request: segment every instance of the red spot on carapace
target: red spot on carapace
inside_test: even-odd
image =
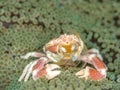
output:
[[[53,46],[51,46],[45,49],[47,50],[54,53],[57,52],[57,48],[58,44],[57,44]]]

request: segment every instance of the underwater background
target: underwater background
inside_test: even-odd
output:
[[[120,0],[0,0],[0,90],[120,90]],[[97,82],[88,80],[80,79],[73,74],[80,70],[80,67],[70,67],[67,69],[63,69],[61,74],[57,77],[51,80],[47,80],[46,78],[42,78],[35,81],[31,78],[26,82],[17,82],[24,68],[29,62],[34,60],[34,58],[29,58],[31,59],[25,60],[21,59],[20,56],[32,51],[37,51],[42,52],[42,48],[49,40],[65,33],[78,33],[81,37],[88,49],[93,48],[97,48],[100,52],[103,57],[104,61],[108,68],[107,78],[101,81]]]

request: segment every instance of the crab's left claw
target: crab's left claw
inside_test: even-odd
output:
[[[92,49],[90,50],[84,55],[78,58],[81,60],[94,66],[95,68],[95,69],[88,67],[87,67],[84,69],[76,73],[76,75],[80,77],[81,78],[85,77],[86,79],[89,78],[92,80],[99,80],[97,81],[104,79],[102,78],[106,78],[107,71],[107,67],[103,61],[102,60],[102,56],[100,55],[98,50],[96,49]]]
[[[90,67],[85,67],[87,68],[83,69],[76,73],[76,77],[77,76],[80,78],[85,78],[87,81],[88,77],[90,80],[98,81],[103,79],[106,78],[106,74],[102,74],[98,71],[97,70]],[[106,71],[105,70],[105,72],[106,72]]]

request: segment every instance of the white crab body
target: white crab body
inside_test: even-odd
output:
[[[24,59],[28,59],[31,56],[36,57],[40,58],[39,59],[29,63],[25,68],[19,80],[20,82],[24,77],[24,81],[27,81],[31,73],[33,77],[33,80],[37,80],[39,77],[43,77],[44,76],[49,79],[51,79],[57,76],[61,73],[59,64],[60,65],[64,65],[64,66],[68,64],[68,62],[70,62],[72,63],[77,60],[78,61],[82,61],[91,64],[95,67],[95,69],[93,68],[88,67],[88,66],[84,69],[83,69],[76,73],[76,77],[77,76],[81,78],[86,78],[86,79],[90,78],[92,80],[101,80],[106,77],[106,73],[107,69],[106,65],[104,64],[102,60],[103,60],[101,55],[100,55],[98,50],[96,49],[91,49],[86,52],[86,53],[81,55],[82,52],[84,47],[84,44],[80,37],[73,34],[71,35],[64,34],[59,37],[48,42],[43,48],[44,53],[32,52],[29,53],[21,57]],[[49,64],[49,62],[53,62],[53,64]]]

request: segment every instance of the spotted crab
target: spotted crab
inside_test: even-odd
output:
[[[33,80],[37,80],[39,78],[44,76],[45,77],[48,79],[51,79],[57,76],[61,73],[60,66],[68,66],[75,65],[75,62],[78,61],[82,61],[89,64],[93,65],[94,68],[87,66],[81,70],[76,73],[75,75],[79,77],[79,78],[83,78],[97,81],[101,80],[105,78],[106,78],[107,70],[107,68],[104,62],[103,63],[103,59],[98,50],[94,48],[87,51],[83,53],[84,46],[85,46],[83,41],[81,40],[80,36],[78,36],[73,34],[67,35],[69,34],[63,34],[65,35],[61,35],[57,38],[50,40],[43,48],[44,53],[38,52],[30,52],[25,55],[21,56],[21,58],[26,59],[27,59],[30,57],[37,57],[38,59],[33,61],[26,65],[26,66],[23,71],[23,72],[18,81],[21,81],[23,78],[25,82],[26,81],[28,80],[31,74],[32,74],[32,76]]]

